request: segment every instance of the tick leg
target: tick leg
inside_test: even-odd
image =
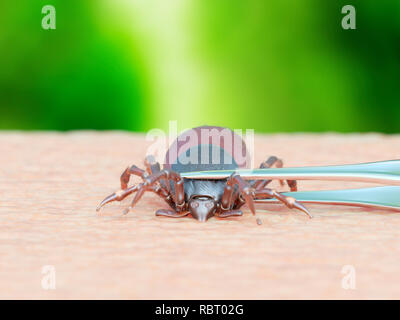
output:
[[[174,209],[178,212],[184,211],[185,207],[184,186],[184,182],[179,173],[173,171],[165,170],[160,171],[151,175],[144,179],[144,182],[138,185],[138,189],[134,198],[130,206],[126,209],[124,213],[128,213],[131,208],[139,201],[145,192],[145,191],[150,190],[162,179],[168,180],[168,183],[173,182],[174,184],[175,195],[173,197],[171,194],[174,205]]]
[[[221,198],[221,211],[229,211],[232,207],[233,201],[233,197],[234,187],[231,185],[227,183],[224,188],[224,190],[223,194]]]
[[[135,175],[140,177],[143,179],[147,177],[149,175],[156,173],[160,171],[160,165],[157,161],[156,163],[154,156],[150,155],[145,158],[145,161],[146,171],[137,167],[136,165],[132,165],[132,166],[125,169],[120,178],[121,184],[121,189],[126,189],[129,182],[130,178],[131,175]]]
[[[146,156],[144,163],[146,168],[146,171],[150,174],[154,174],[160,171],[161,171],[161,169],[160,165],[155,159],[153,155],[148,155],[150,156]]]
[[[255,190],[253,189],[249,183],[242,178],[241,179],[240,175],[234,174],[229,179],[227,183],[227,185],[233,186],[232,187],[232,188],[236,185],[238,186],[238,190],[239,194],[244,200],[248,206],[251,212],[255,215],[255,210],[254,203],[253,199]]]
[[[134,165],[125,169],[120,178],[121,186],[121,190],[118,191],[110,195],[103,200],[95,210],[98,211],[105,205],[111,202],[116,201],[121,201],[131,194],[138,190],[140,186],[132,186],[128,188],[128,184],[131,176],[132,175],[140,176],[143,180],[150,175],[160,172],[160,166],[158,162],[156,162],[153,156],[148,156],[145,160],[145,164],[147,171],[141,169]],[[174,203],[170,193],[164,185],[157,183],[149,187],[149,191],[152,191],[158,195],[166,201],[169,205],[173,207]]]
[[[232,207],[238,209],[235,204],[239,198],[243,199],[243,203],[246,203],[254,216],[256,215],[256,212],[253,199],[255,194],[255,191],[248,182],[241,178],[240,175],[234,174],[229,177],[229,178],[225,187],[223,195],[221,199],[221,210],[218,216],[224,215],[225,214],[229,215],[228,212],[232,212]],[[261,220],[257,217],[257,224],[261,224]],[[237,186],[237,190],[235,192],[235,186]],[[236,210],[234,211],[240,211]]]
[[[259,168],[270,168],[275,165],[277,168],[281,168],[283,165],[283,161],[275,156],[270,156],[267,160],[262,163],[261,163]],[[253,184],[252,186],[257,190],[260,190],[267,186],[273,180],[256,180]],[[283,185],[283,181],[281,179],[280,181],[281,185]]]
[[[120,190],[108,196],[100,203],[96,209],[96,211],[98,211],[105,205],[111,202],[116,201],[121,201],[134,192],[137,191],[138,187],[139,186],[133,186],[128,188]]]
[[[156,211],[155,215],[158,216],[162,216],[174,218],[179,218],[187,216],[189,213],[188,211],[178,212],[172,211],[174,210],[164,209],[160,209]]]
[[[236,216],[242,216],[243,214],[241,210],[229,210],[231,211],[227,211],[217,214],[216,217],[220,218],[224,218]]]
[[[136,175],[142,178],[144,178],[147,176],[146,172],[142,169],[138,168],[136,165],[132,165],[132,166],[125,169],[120,178],[121,185],[121,189],[123,190],[127,188],[130,178],[131,175]]]
[[[274,166],[278,168],[282,168],[283,166],[283,161],[275,156],[271,156],[265,162],[261,163],[260,168],[269,168]],[[258,180],[253,183],[252,187],[256,189],[257,190],[261,190],[265,188],[272,180]],[[297,181],[295,180],[287,180],[287,183],[291,191],[297,191]],[[284,183],[281,179],[280,179],[280,183],[283,187]]]
[[[114,201],[121,201],[125,199],[128,196],[138,190],[139,186],[135,185],[130,187],[126,189],[122,189],[108,196],[100,203],[96,209],[96,211],[100,211],[101,208],[107,204]],[[157,194],[168,202],[169,204],[168,200],[171,199],[167,197],[163,191],[159,186],[153,186],[150,190]]]
[[[284,204],[289,208],[292,209],[294,208],[299,210],[305,213],[309,218],[313,218],[310,212],[306,209],[307,208],[295,199],[294,198],[285,196],[280,193],[275,191],[275,190],[267,188],[266,188],[262,190],[255,191],[255,198],[258,199],[268,199],[275,198],[280,201]]]
[[[167,203],[170,207],[174,208],[174,202],[172,198],[171,193],[170,183],[165,179],[160,179],[159,183],[157,183],[157,185],[154,189],[153,191],[166,201]],[[161,167],[159,163],[155,160],[154,156],[150,155],[145,158],[145,159],[144,163],[146,168],[147,173],[151,175],[156,174],[161,171]]]
[[[150,155],[145,158],[145,166],[147,171],[149,175],[155,174],[161,171],[161,167],[159,163],[155,160],[154,156]],[[169,183],[166,179],[160,179],[160,185],[166,192],[169,196],[171,193],[171,187]]]
[[[217,214],[216,215],[217,218],[226,218],[231,217],[242,216],[243,214],[241,210],[232,210],[228,211]],[[257,218],[256,221],[258,225],[261,225],[262,223],[261,219]]]

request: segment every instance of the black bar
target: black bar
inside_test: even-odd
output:
[[[92,318],[97,317],[104,319],[156,319],[261,319],[275,319],[279,320],[287,318],[300,317],[315,318],[320,320],[329,317],[339,319],[351,316],[359,318],[361,313],[380,313],[390,314],[391,310],[397,313],[399,306],[399,301],[286,301],[240,300],[207,300],[203,301],[189,300],[163,300],[107,301],[30,301],[0,301],[1,313],[9,311],[13,319],[27,312],[31,315],[37,314],[41,317],[48,317],[52,319],[64,318],[74,320],[83,316]]]

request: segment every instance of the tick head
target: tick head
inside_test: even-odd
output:
[[[204,196],[193,196],[189,201],[189,210],[192,216],[199,221],[204,222],[214,215],[216,208],[216,203],[214,199],[210,197]]]

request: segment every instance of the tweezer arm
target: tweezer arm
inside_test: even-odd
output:
[[[293,197],[297,200],[303,203],[328,204],[357,206],[374,208],[391,209],[400,211],[400,187],[396,186],[385,186],[381,187],[341,190],[319,191],[291,192],[283,193],[284,195]],[[277,199],[268,199],[266,200],[256,200],[256,203],[277,203]]]
[[[400,160],[387,161],[359,164],[335,166],[302,167],[263,169],[245,169],[231,170],[203,171],[182,173],[181,176],[185,178],[196,179],[224,179],[228,177],[233,173],[240,174],[242,178],[251,179],[278,179],[301,180],[325,180],[365,182],[369,182],[394,185],[400,185]]]

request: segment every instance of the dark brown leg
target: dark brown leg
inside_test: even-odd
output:
[[[168,181],[164,179],[160,179],[159,183],[156,186],[153,191],[161,197],[166,201],[168,205],[174,208],[174,202],[171,195],[170,185]],[[146,168],[147,173],[151,175],[155,174],[161,171],[161,167],[159,163],[155,160],[154,156],[150,155],[145,158],[145,159],[144,163]]]
[[[224,218],[236,216],[242,216],[243,214],[241,210],[229,210],[231,211],[227,211],[220,213],[216,214],[216,217],[220,218]]]
[[[278,168],[282,168],[283,166],[283,161],[275,156],[270,156],[267,160],[260,164],[260,168],[270,168],[274,166]],[[251,185],[256,191],[264,189],[268,184],[272,182],[272,180],[256,180],[251,183]],[[239,190],[236,190],[236,192],[234,192],[232,197],[235,208],[239,209],[241,207],[245,204],[245,200],[244,202],[243,199],[239,197]],[[288,185],[291,191],[297,191],[297,181],[295,180],[287,180]],[[281,179],[279,184],[284,185],[284,183]]]
[[[139,176],[143,178],[146,177],[146,172],[143,170],[134,165],[125,169],[120,178],[121,186],[121,190],[117,191],[114,193],[108,196],[100,203],[96,209],[96,211],[100,211],[101,208],[105,205],[111,202],[116,201],[121,201],[131,194],[137,191],[138,190],[138,186],[132,186],[128,188],[128,185],[130,178],[131,175],[135,175]]]
[[[221,211],[217,216],[223,216],[226,212],[227,216],[233,208],[237,210],[242,204],[246,203],[255,216],[254,198],[257,199],[276,198],[289,208],[295,208],[303,212],[311,218],[313,217],[306,208],[301,203],[297,202],[294,198],[285,196],[272,189],[267,188],[260,190],[254,190],[247,181],[246,181],[238,175],[232,175],[228,180],[221,201]],[[238,185],[238,191],[239,197],[235,198],[234,186]],[[257,223],[261,225],[261,220],[257,218]]]
[[[236,174],[234,174],[229,177],[225,187],[222,195],[221,202],[221,212],[229,211],[234,208],[239,209],[236,204],[240,201],[240,197],[242,197],[242,205],[246,202],[248,206],[253,214],[255,214],[255,210],[254,206],[253,195],[255,190],[251,186],[247,181],[242,179],[242,177]],[[239,187],[235,190],[236,185]]]
[[[227,183],[224,188],[224,191],[221,200],[221,212],[227,211],[231,210],[232,206],[232,205],[234,202],[233,194],[234,192],[234,187]]]
[[[217,216],[221,216],[225,215],[229,216],[229,212],[232,212],[232,209],[238,209],[235,205],[240,197],[244,201],[242,202],[247,204],[249,208],[253,215],[256,215],[253,198],[255,193],[255,191],[248,182],[243,179],[238,175],[233,174],[229,178],[225,187],[223,195],[221,199],[221,208],[220,212]],[[257,224],[261,224],[261,220],[257,217]],[[236,184],[238,188],[235,192],[234,190]],[[240,212],[239,209],[234,211]]]
[[[260,168],[269,168],[274,166],[278,168],[282,168],[283,166],[283,161],[275,156],[271,156],[265,162],[261,163]],[[256,189],[257,190],[261,190],[265,188],[272,180],[258,180],[253,183],[252,187]],[[295,180],[287,180],[287,183],[291,191],[297,191],[297,181]],[[281,185],[284,185],[284,181],[280,180]]]
[[[174,218],[179,218],[187,216],[190,213],[187,211],[179,212],[179,213],[172,210],[166,209],[160,209],[155,212],[156,216],[162,216]]]
[[[158,182],[163,179],[170,183],[170,181],[174,183],[175,194],[172,198],[174,204],[174,208],[177,212],[181,212],[185,211],[184,181],[181,177],[180,174],[173,171],[163,170],[151,175],[144,179],[144,182],[138,185],[138,189],[135,196],[130,206],[126,209],[124,213],[128,213],[131,208],[138,202],[146,191],[152,191],[153,188],[158,185]]]
[[[262,190],[255,191],[255,198],[258,199],[270,199],[274,198],[280,201],[288,207],[288,208],[292,209],[294,208],[299,210],[303,212],[309,216],[309,218],[313,218],[310,212],[299,202],[294,199],[295,198],[285,196],[280,193],[275,191],[275,190],[267,188],[266,188]]]
[[[145,160],[145,164],[147,171],[141,169],[134,165],[126,169],[122,174],[120,179],[121,183],[121,190],[118,191],[105,198],[99,205],[96,210],[98,211],[105,205],[111,202],[116,201],[121,201],[131,194],[138,190],[140,186],[132,186],[128,188],[128,185],[131,175],[135,175],[139,176],[143,179],[147,178],[149,175],[154,174],[160,172],[160,166],[158,162],[156,162],[153,156],[148,156]],[[169,191],[162,185],[157,183],[151,186],[148,190],[152,191],[158,195],[166,201],[170,206],[174,207],[174,203],[171,196]]]
[[[111,202],[116,201],[121,201],[131,194],[138,190],[138,186],[133,186],[122,190],[120,190],[108,196],[100,203],[96,209],[96,211],[100,211],[101,208],[105,205]]]
[[[147,176],[145,171],[144,170],[139,168],[135,165],[132,165],[132,166],[125,169],[120,178],[121,185],[121,189],[123,190],[127,188],[130,178],[131,175],[136,175],[142,178],[144,178]]]
[[[283,161],[275,156],[270,156],[267,160],[260,164],[259,168],[270,168],[274,166],[274,164],[277,168],[281,168],[283,165]],[[267,186],[268,184],[272,182],[272,180],[256,180],[253,184],[252,186],[257,190],[260,190]],[[281,185],[283,185],[283,181],[281,179],[280,181]]]
[[[150,175],[155,174],[161,171],[161,167],[159,163],[155,160],[154,156],[150,155],[145,158],[145,162],[146,170]],[[160,179],[160,186],[168,192],[169,195],[171,192],[171,188],[169,182],[165,179]]]
[[[144,163],[146,168],[146,171],[137,167],[136,165],[132,165],[132,166],[127,168],[122,174],[120,179],[121,181],[121,189],[126,189],[129,182],[130,178],[131,175],[135,175],[140,177],[144,179],[149,175],[151,175],[157,173],[161,171],[160,164],[155,160],[154,156],[150,155],[145,158],[145,159]],[[163,187],[165,190],[164,186]]]
[[[229,177],[225,186],[223,194],[221,200],[221,212],[230,211],[238,198],[239,194],[244,193],[245,198],[248,203],[250,209],[254,214],[254,204],[252,199],[250,196],[254,190],[247,181],[243,180],[239,175],[234,174]],[[238,185],[238,188],[235,192],[235,186]]]

